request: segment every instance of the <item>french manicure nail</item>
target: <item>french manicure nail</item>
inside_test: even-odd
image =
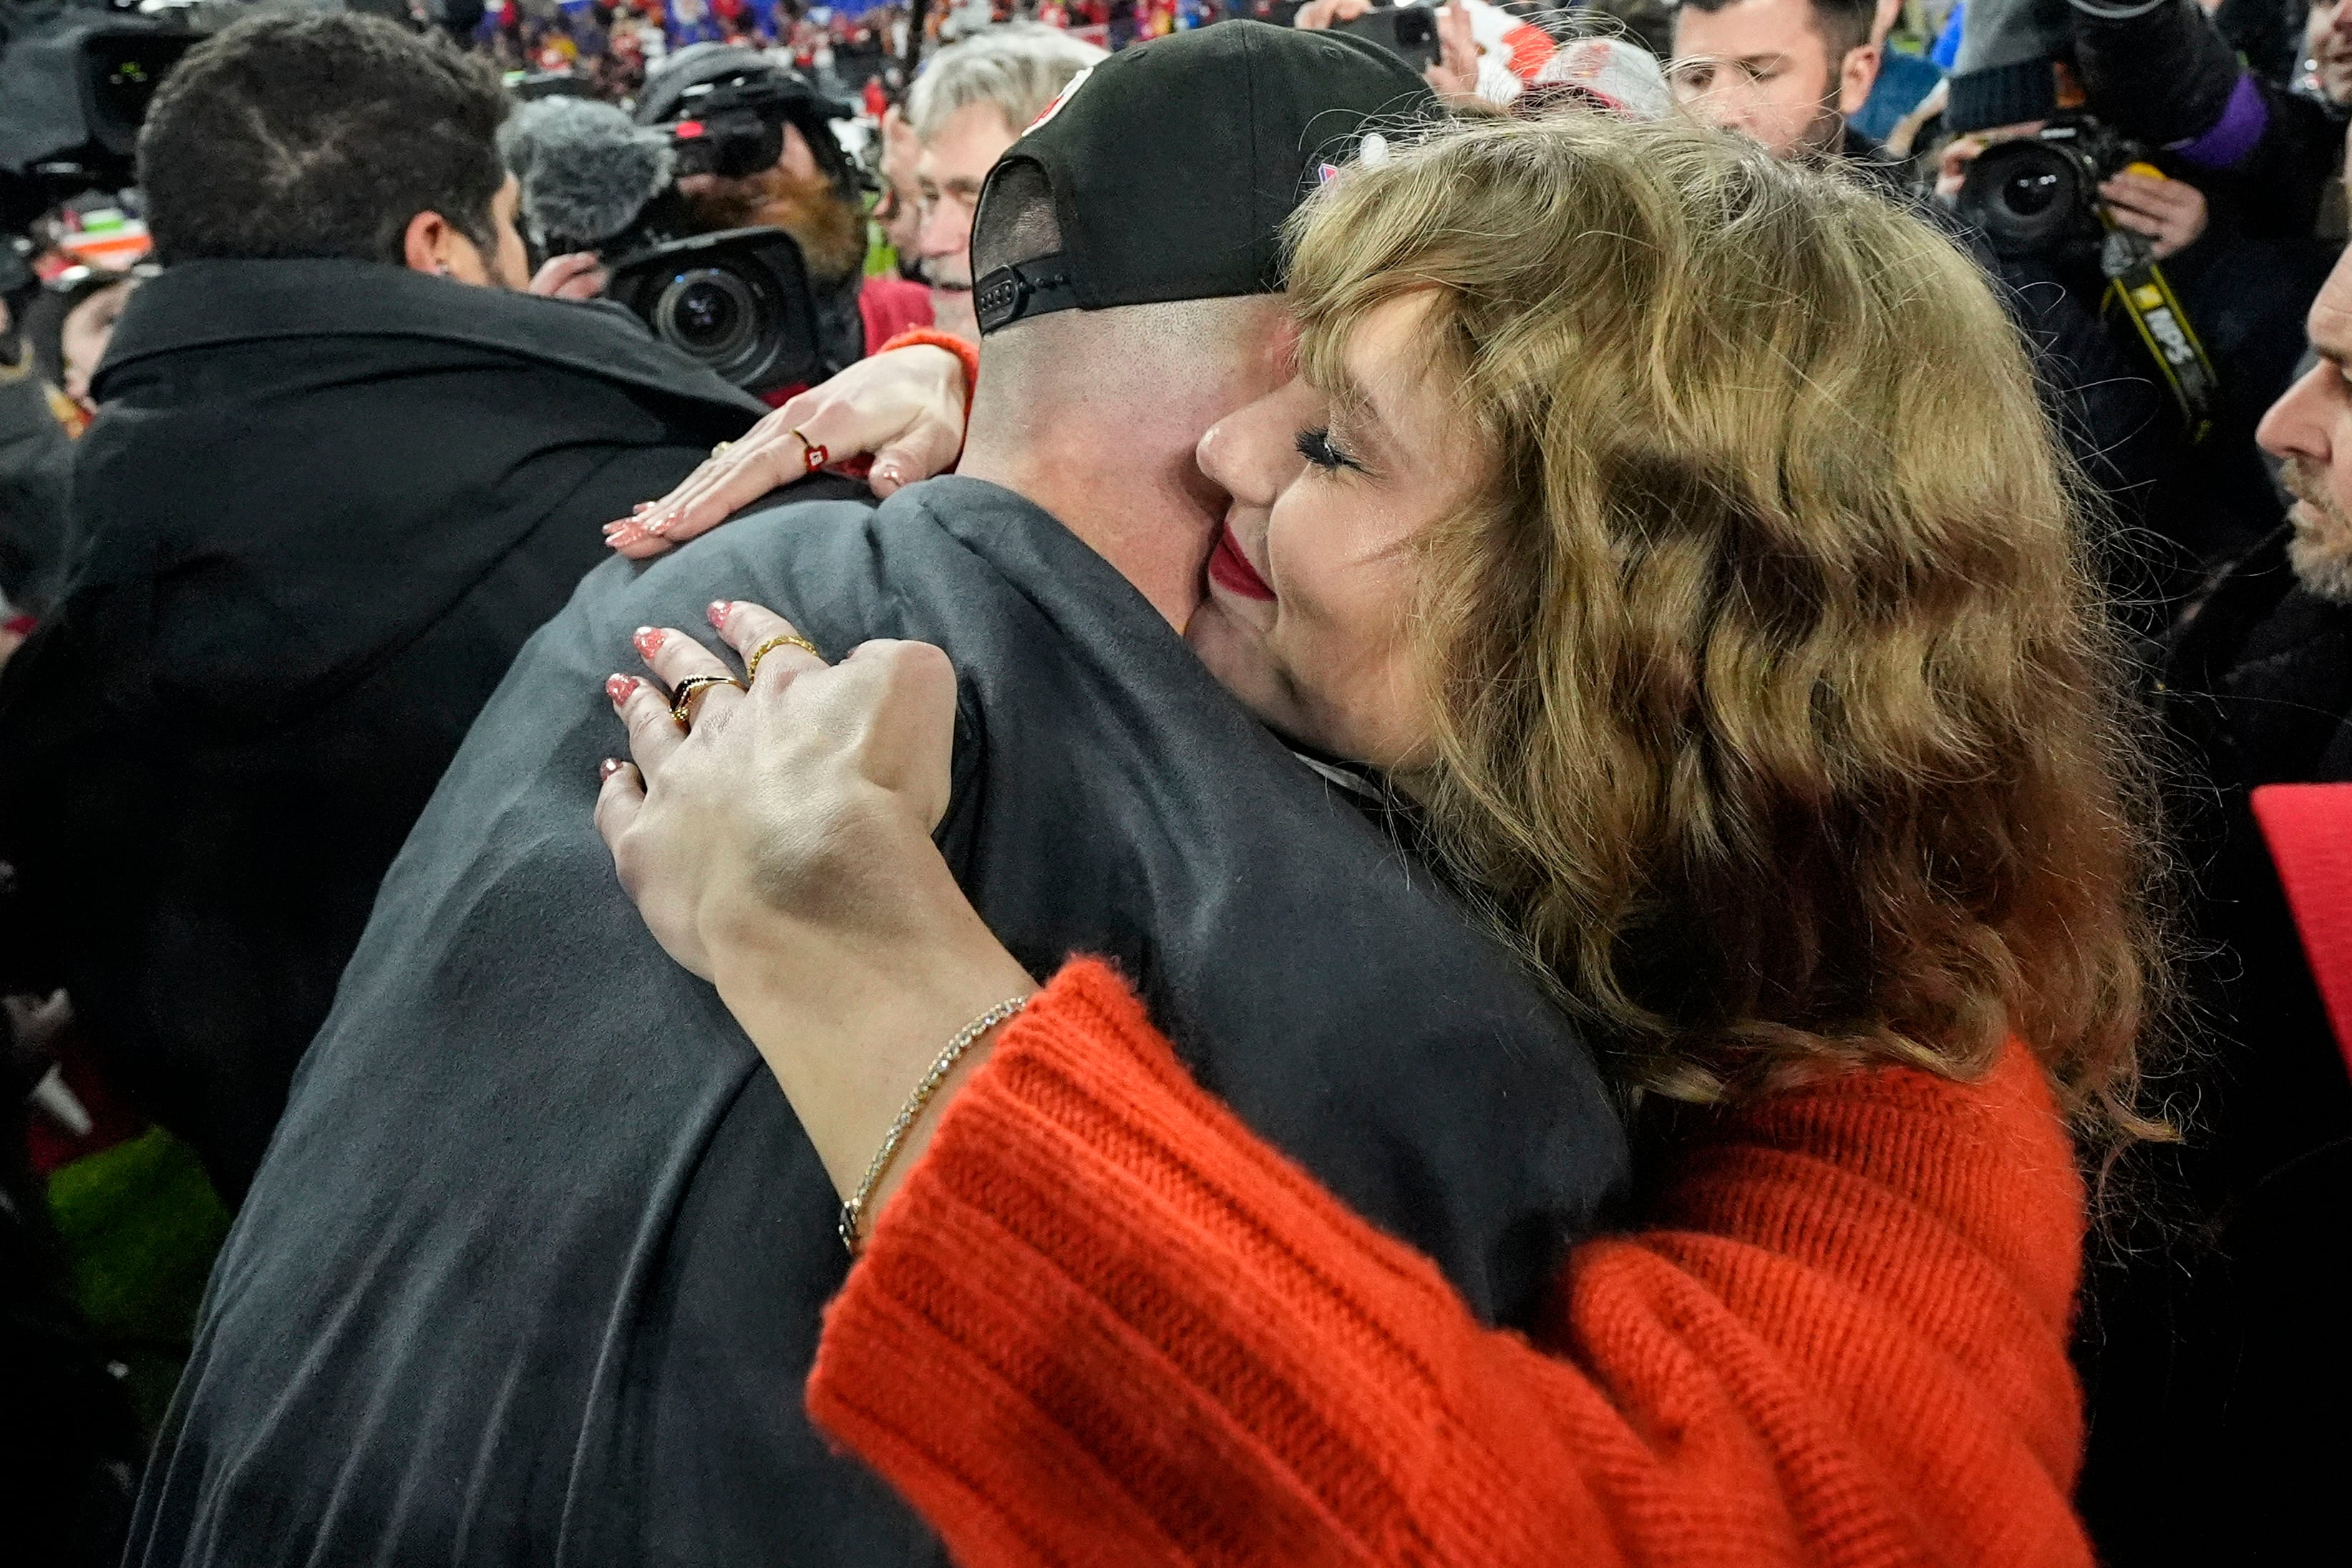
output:
[[[665,634],[658,629],[648,627],[640,627],[635,632],[632,641],[641,653],[649,659],[655,656],[662,645]]]
[[[608,779],[624,766],[621,760],[609,757],[603,759],[599,766],[599,780]]]
[[[640,517],[644,514],[654,509],[655,503],[651,502],[635,503],[631,509],[632,517]]]
[[[643,529],[633,525],[623,525],[607,531],[604,539],[608,548],[623,549],[641,541],[647,537]]]
[[[713,627],[723,630],[730,609],[730,603],[726,601],[714,601],[707,607],[706,616]]]
[[[675,509],[642,525],[646,533],[657,537],[666,535],[667,531],[679,520],[680,514]]]
[[[618,674],[610,676],[604,686],[609,701],[615,706],[623,706],[641,683],[636,677]]]

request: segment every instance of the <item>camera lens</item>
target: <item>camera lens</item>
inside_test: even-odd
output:
[[[2068,251],[2086,242],[2095,244],[2100,225],[2089,197],[2093,187],[2066,149],[2033,138],[1997,143],[1978,156],[1966,175],[1958,201],[1962,214],[1979,228],[1996,254],[2011,256]]]
[[[2009,179],[2000,191],[2000,199],[2008,211],[2021,218],[2035,218],[2045,213],[2058,201],[2063,182],[2059,175],[2046,169],[2016,173]]]
[[[680,272],[664,289],[650,315],[656,334],[722,374],[758,346],[762,315],[756,294],[743,279],[723,269],[707,267]]]

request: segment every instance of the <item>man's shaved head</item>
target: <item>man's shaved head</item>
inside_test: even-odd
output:
[[[1119,570],[1181,630],[1201,598],[1201,573],[1223,518],[1225,497],[1199,473],[1193,448],[1211,423],[1274,390],[1288,374],[1288,335],[1280,296],[1259,295],[1051,313],[1014,322],[983,339],[982,375],[974,395],[960,473],[1005,485],[1050,510]]]

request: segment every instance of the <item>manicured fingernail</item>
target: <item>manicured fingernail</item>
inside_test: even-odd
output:
[[[708,619],[714,628],[723,629],[731,608],[730,601],[714,601],[707,607],[706,613]]]
[[[599,765],[599,780],[608,779],[624,766],[622,760],[613,758],[605,758]]]
[[[650,659],[656,654],[664,640],[664,632],[658,629],[648,627],[641,627],[635,632],[632,641],[641,654]]]
[[[655,503],[651,502],[636,503],[631,509],[631,517],[640,517],[644,514],[654,509]]]
[[[604,689],[609,701],[615,706],[623,706],[642,683],[637,677],[615,674],[608,677]]]
[[[611,549],[623,549],[639,542],[647,537],[643,529],[631,526],[623,526],[609,530],[604,534],[604,542]]]
[[[643,524],[646,532],[656,537],[662,536],[679,520],[680,514],[675,509]]]

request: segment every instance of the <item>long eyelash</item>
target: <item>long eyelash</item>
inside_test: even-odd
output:
[[[1328,426],[1301,430],[1296,437],[1296,447],[1302,458],[1318,467],[1330,472],[1345,467],[1361,471],[1361,465],[1333,443]]]

